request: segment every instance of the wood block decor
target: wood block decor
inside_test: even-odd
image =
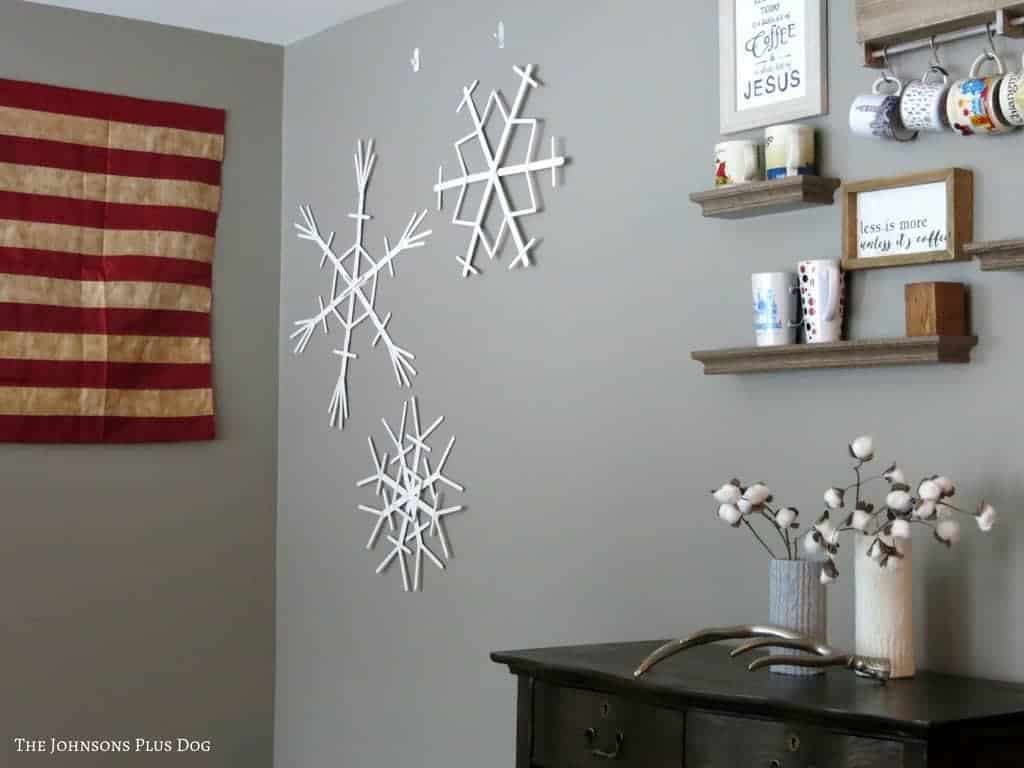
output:
[[[968,336],[966,287],[962,283],[940,282],[926,282],[905,285],[906,331],[908,337],[939,336]]]

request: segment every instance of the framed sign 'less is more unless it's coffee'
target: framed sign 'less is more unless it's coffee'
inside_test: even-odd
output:
[[[903,176],[843,184],[843,270],[853,270],[962,260],[966,258],[963,246],[973,240],[973,174],[970,170],[952,168]]]
[[[828,112],[827,61],[827,0],[719,0],[720,88],[721,132],[727,134],[819,115]]]

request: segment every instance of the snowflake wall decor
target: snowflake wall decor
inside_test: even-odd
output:
[[[510,111],[500,91],[492,91],[482,112],[478,108],[474,96],[479,80],[464,88],[457,114],[467,108],[474,130],[454,144],[462,176],[445,181],[443,166],[439,167],[437,183],[434,187],[439,211],[443,208],[443,195],[446,190],[459,189],[459,196],[452,223],[473,229],[465,259],[458,259],[463,268],[463,277],[480,274],[473,261],[479,244],[492,260],[500,250],[506,234],[510,234],[518,253],[508,269],[531,266],[530,251],[536,243],[535,239],[525,240],[518,219],[539,212],[534,179],[535,173],[551,170],[552,186],[557,187],[557,169],[566,165],[566,158],[558,155],[556,138],[551,137],[551,158],[536,160],[534,156],[539,120],[521,117],[528,91],[541,85],[534,77],[535,65],[529,65],[524,69],[517,66],[513,68],[520,79],[519,90]],[[530,206],[514,210],[506,180],[516,176],[524,176],[530,197]],[[529,140],[525,161],[518,163],[508,161],[513,133],[518,125],[529,129]],[[485,184],[475,219],[463,219],[462,214],[468,188],[477,183]],[[497,199],[504,216],[497,235],[492,242],[485,231],[484,224],[493,197]],[[483,157],[487,169],[473,172],[468,166],[462,145],[475,141]],[[493,150],[485,128],[496,109],[504,122],[497,148]]]
[[[379,454],[371,436],[367,438],[375,470],[374,474],[358,482],[358,488],[373,484],[381,502],[380,508],[360,504],[357,510],[371,514],[376,520],[365,549],[374,550],[386,525],[387,554],[376,569],[377,574],[384,572],[394,561],[398,560],[405,592],[410,591],[409,569],[406,557],[412,558],[413,571],[411,591],[419,591],[421,587],[421,573],[424,556],[442,571],[452,556],[443,518],[463,510],[462,506],[444,507],[439,483],[462,493],[464,488],[444,475],[444,469],[455,442],[455,436],[450,437],[444,452],[433,468],[428,457],[432,450],[426,441],[445,420],[441,416],[425,429],[421,429],[417,402],[414,396],[403,407],[401,422],[396,433],[385,419],[381,420],[394,449],[394,456],[389,459],[388,453]],[[428,545],[428,537],[436,537],[440,545],[441,558]]]
[[[296,329],[289,337],[295,341],[295,354],[302,354],[319,325],[327,336],[333,318],[345,332],[342,347],[333,351],[341,359],[339,376],[329,404],[329,425],[342,430],[349,415],[347,378],[349,362],[357,357],[352,351],[353,331],[362,323],[368,323],[375,331],[372,348],[382,341],[388,352],[399,387],[409,387],[416,371],[412,364],[416,356],[394,343],[388,328],[391,317],[390,311],[382,318],[375,308],[379,276],[385,268],[391,277],[395,276],[394,261],[402,253],[424,246],[432,231],[418,232],[427,211],[413,214],[400,239],[393,247],[385,236],[383,257],[376,262],[364,246],[365,224],[373,218],[366,213],[367,190],[376,159],[373,139],[365,147],[362,141],[358,142],[354,160],[358,201],[357,212],[348,215],[355,222],[354,242],[339,258],[333,250],[334,231],[325,240],[320,232],[312,210],[308,205],[299,207],[304,222],[294,224],[299,239],[313,242],[321,252],[320,267],[329,261],[332,273],[330,293],[327,301],[321,296],[317,296],[318,310],[316,314],[295,322]]]

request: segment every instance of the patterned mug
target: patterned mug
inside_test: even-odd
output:
[[[1006,122],[999,113],[998,90],[1005,72],[1001,58],[990,52],[985,52],[976,59],[971,69],[969,77],[958,81],[950,88],[947,100],[947,115],[949,123],[953,130],[962,136],[970,136],[978,134],[997,134],[1012,130],[1013,126]],[[995,64],[998,73],[993,76],[981,76],[981,68],[987,61]]]
[[[1005,121],[1016,127],[1024,126],[1024,86],[1024,71],[1010,73],[1003,78],[998,90],[998,101],[1001,114]]]
[[[947,100],[949,89],[949,73],[939,65],[932,65],[920,80],[910,81],[904,90],[901,102],[901,117],[905,127],[910,130],[932,132],[942,132],[948,127],[947,108]],[[938,75],[942,81],[929,82],[930,75]]]
[[[808,260],[798,264],[801,303],[802,303],[805,339],[806,343],[824,343],[841,341],[845,311],[845,278],[839,261],[831,260]]]
[[[909,141],[917,137],[917,132],[909,130],[903,124],[900,107],[903,86],[901,81],[888,73],[874,82],[871,94],[858,96],[851,105],[849,116],[849,126],[852,133],[863,136],[900,141]],[[893,90],[887,94],[882,91],[887,87]]]
[[[777,272],[775,273],[756,273],[751,276],[753,301],[755,339],[758,347],[782,346],[797,343],[797,329],[801,326],[797,296],[799,290],[796,276],[790,273]]]
[[[763,175],[760,145],[756,142],[743,140],[721,142],[715,146],[714,159],[714,176],[716,186],[723,186],[748,183],[763,180]]]

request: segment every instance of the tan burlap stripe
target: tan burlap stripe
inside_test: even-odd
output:
[[[39,166],[0,163],[0,191],[21,192],[30,191],[34,194],[116,203],[183,207],[217,212],[220,204],[220,187],[197,182],[118,176]]]
[[[109,148],[202,158],[219,161],[223,159],[224,137],[220,135],[172,128],[152,127],[10,107],[0,107],[0,134]]]
[[[210,340],[206,338],[192,337],[163,337],[0,331],[0,358],[59,361],[101,361],[132,363],[209,363],[211,359]]]
[[[33,387],[0,387],[0,415],[9,416],[104,416],[138,418],[176,418],[211,415],[213,411],[213,398],[211,389],[173,390],[135,390]]]
[[[203,235],[177,232],[136,230],[105,230],[78,226],[0,219],[0,246],[35,249],[98,256],[102,255],[111,256],[131,255],[163,257],[205,262],[213,262],[215,250],[214,238]]]
[[[211,307],[211,291],[207,287],[170,283],[119,281],[86,281],[15,274],[0,274],[0,303],[27,304],[84,308],[91,308],[172,310],[209,313]]]

